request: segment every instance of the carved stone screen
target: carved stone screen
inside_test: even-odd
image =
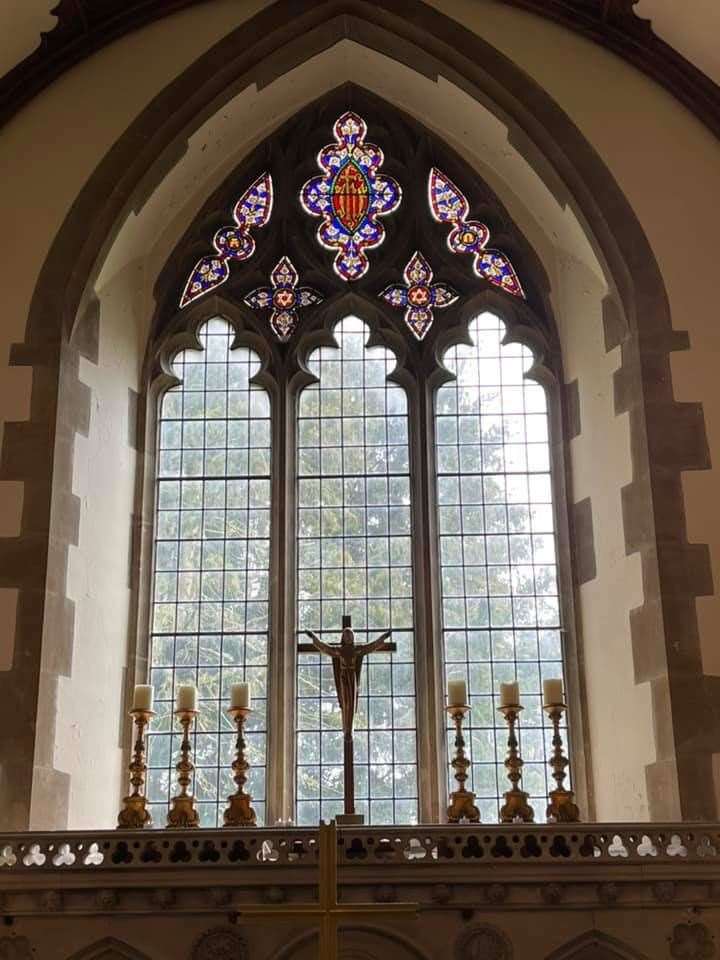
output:
[[[266,391],[250,382],[261,366],[258,357],[245,347],[230,349],[235,334],[227,322],[217,317],[200,328],[198,335],[202,350],[184,350],[173,363],[180,384],[165,391],[160,404],[157,459],[155,552],[150,655],[156,714],[149,737],[148,794],[156,826],[164,826],[168,800],[176,791],[174,766],[178,759],[179,737],[171,715],[177,684],[194,683],[199,688],[200,712],[194,737],[195,789],[202,826],[221,824],[226,797],[235,790],[230,771],[236,737],[225,712],[232,682],[250,681],[254,711],[248,722],[248,756],[252,765],[248,786],[261,822],[264,815],[270,523],[270,402]]]
[[[471,781],[484,822],[497,822],[500,796],[509,786],[503,764],[507,743],[506,726],[497,709],[500,682],[519,680],[524,708],[520,722],[520,743],[524,764],[523,787],[529,794],[538,820],[544,815],[548,785],[549,732],[541,708],[542,679],[563,676],[560,614],[546,390],[524,375],[533,362],[529,349],[517,344],[502,344],[506,328],[496,316],[484,312],[470,323],[471,344],[453,346],[444,354],[444,364],[455,377],[436,393],[436,445],[443,632],[446,679],[467,679],[471,710],[466,727],[472,775]]]
[[[388,380],[396,359],[387,349],[365,347],[370,331],[357,317],[346,317],[333,329],[339,348],[321,346],[309,356],[308,367],[319,380],[303,389],[299,398],[297,433],[297,571],[299,639],[306,628],[314,631],[326,642],[338,642],[343,614],[351,615],[358,642],[365,642],[391,627],[397,653],[376,653],[365,659],[355,730],[355,758],[356,808],[372,823],[415,823],[418,809],[411,550],[411,510],[407,399],[404,389]],[[329,658],[303,653],[298,660],[297,715],[297,822],[311,825],[342,812],[343,780],[343,735]]]

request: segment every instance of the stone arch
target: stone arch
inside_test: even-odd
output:
[[[149,957],[127,944],[113,937],[107,937],[89,946],[82,949],[68,960],[149,960]]]
[[[646,960],[646,958],[633,948],[606,934],[596,930],[592,930],[581,935],[548,956],[546,960]]]
[[[36,368],[43,374],[33,379],[31,423],[5,434],[4,463],[33,464],[10,472],[26,482],[23,532],[39,542],[34,572],[16,584],[20,588],[15,645],[26,653],[22,678],[15,672],[0,677],[0,695],[23,683],[37,690],[42,636],[37,628],[46,602],[45,537],[50,528],[53,489],[69,489],[72,464],[67,441],[78,425],[56,423],[59,370],[78,361],[67,345],[77,316],[87,312],[91,281],[123,218],[152,180],[163,174],[159,164],[213,101],[260,78],[265,82],[346,37],[432,75],[459,76],[466,91],[526,138],[529,160],[548,164],[591,231],[617,291],[625,318],[608,326],[609,346],[622,345],[623,366],[618,375],[618,412],[628,411],[637,459],[634,478],[624,492],[627,552],[640,552],[647,596],[633,619],[638,680],[651,682],[660,729],[673,724],[667,688],[681,681],[668,672],[666,648],[681,637],[688,652],[681,669],[702,675],[695,602],[711,581],[706,547],[687,543],[680,471],[708,466],[701,406],[674,401],[668,355],[687,346],[687,335],[673,330],[662,275],[640,223],[607,166],[564,112],[536,82],[484,40],[442,13],[415,0],[399,8],[390,0],[370,6],[351,0],[296,3],[277,0],[205,53],[146,108],[111,149],[82,190],[51,246],[32,299],[25,342],[13,349],[12,363]],[[711,783],[709,745],[720,738],[700,727],[720,692],[706,680],[698,707],[682,717],[682,729],[657,746],[666,750],[646,772],[653,817],[715,818],[715,798],[690,789],[695,782]],[[27,826],[33,771],[20,763],[8,783],[7,807],[19,810],[16,828]],[[69,520],[54,544],[60,566],[76,534],[76,507],[69,493],[61,494]],[[45,767],[35,790],[68,793],[64,776]],[[59,633],[71,637],[72,611],[61,596],[54,612]],[[27,696],[18,719],[24,730],[33,731],[37,698]],[[37,736],[52,744],[54,721],[49,711],[37,724]],[[79,423],[89,416],[82,395],[77,404]],[[34,743],[28,741],[25,756],[32,756]]]
[[[429,960],[428,954],[421,950],[413,940],[399,933],[370,925],[351,925],[340,929],[341,940],[339,954],[340,960],[384,960],[392,949],[392,957],[397,960]],[[317,931],[306,931],[282,946],[269,960],[315,960],[317,948],[318,935]]]

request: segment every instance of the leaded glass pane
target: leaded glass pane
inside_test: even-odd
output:
[[[231,683],[247,680],[251,685],[254,711],[247,724],[247,754],[251,767],[248,784],[260,822],[264,820],[270,535],[270,402],[266,392],[250,382],[261,366],[258,356],[247,348],[230,349],[235,334],[228,322],[216,317],[198,331],[202,350],[188,350],[177,356],[173,367],[182,383],[169,389],[161,400],[158,432],[154,588],[152,608],[150,678],[155,690],[156,714],[148,740],[148,797],[156,826],[164,826],[168,800],[176,791],[175,768],[180,740],[171,714],[177,684],[197,684],[200,710],[194,742],[195,789],[202,826],[220,826],[227,796],[235,790],[230,767],[234,749],[234,730],[225,713]]]
[[[411,542],[411,508],[407,400],[404,390],[386,379],[395,366],[394,354],[382,348],[366,348],[368,329],[357,317],[346,317],[333,331],[340,348],[322,347],[312,353],[307,364],[318,380],[300,393],[298,414],[297,543],[298,634],[311,629],[327,642],[338,642],[343,614],[351,615],[358,642],[367,641],[392,628],[397,653],[374,653],[364,663],[355,733],[356,808],[371,823],[411,823],[417,821],[418,805]],[[342,723],[329,658],[303,653],[298,658],[297,697],[297,821],[302,824],[313,824],[343,812]]]
[[[469,324],[471,343],[454,346],[444,354],[444,364],[456,377],[438,389],[435,408],[438,520],[440,546],[442,613],[446,679],[466,679],[472,709],[466,724],[468,752],[472,760],[471,781],[484,822],[497,822],[501,794],[509,787],[503,765],[507,746],[506,726],[497,710],[499,683],[518,679],[524,708],[520,724],[520,747],[525,762],[523,781],[539,820],[544,814],[549,786],[547,759],[551,752],[550,736],[541,708],[542,679],[563,675],[560,611],[546,394],[544,388],[524,375],[532,363],[531,351],[519,344],[502,345],[505,329],[498,317],[485,312]]]

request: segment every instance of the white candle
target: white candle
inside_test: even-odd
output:
[[[153,701],[154,691],[151,685],[142,684],[135,685],[134,689],[132,709],[134,710],[153,711]]]
[[[467,687],[465,679],[448,680],[448,706],[463,706],[467,705]]]
[[[520,706],[520,695],[518,682],[500,683],[500,698],[501,706],[505,707]]]
[[[231,685],[230,698],[230,704],[231,708],[239,708],[250,709],[251,700],[249,684],[246,682],[236,683]]]
[[[545,706],[559,705],[564,703],[563,683],[562,679],[554,678],[543,680],[543,702]]]
[[[186,711],[197,711],[197,689],[194,685],[188,684],[178,686],[176,696],[176,709]]]

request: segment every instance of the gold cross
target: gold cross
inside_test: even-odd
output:
[[[306,919],[317,918],[320,928],[320,938],[318,960],[338,960],[338,928],[343,920],[352,917],[418,913],[419,903],[387,904],[363,903],[339,903],[337,898],[338,888],[337,861],[337,829],[334,819],[329,824],[321,823],[319,827],[319,895],[317,903],[275,904],[259,905],[239,911],[239,918],[270,917],[293,919]]]

